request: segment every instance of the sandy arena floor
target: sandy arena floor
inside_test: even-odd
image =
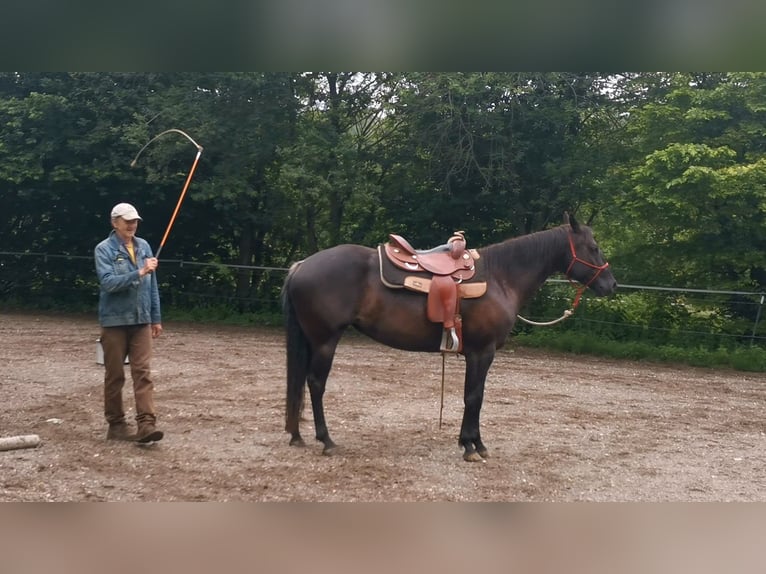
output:
[[[766,500],[766,421],[766,379],[765,375],[617,361],[510,348],[500,352],[489,374],[482,417],[482,434],[492,457],[482,463],[464,463],[457,439],[462,413],[463,360],[448,357],[443,427],[438,428],[441,356],[398,352],[351,333],[341,342],[328,385],[326,408],[330,433],[343,450],[332,457],[321,456],[321,444],[313,440],[306,449],[289,447],[284,427],[284,350],[282,330],[166,323],[164,335],[156,342],[153,366],[160,427],[167,433],[164,440],[148,448],[105,441],[101,388],[103,367],[95,363],[96,320],[89,316],[0,313],[0,388],[4,402],[0,417],[0,437],[35,434],[43,440],[38,448],[0,451],[0,501],[762,501]],[[313,421],[301,424],[305,439],[313,438]],[[132,395],[127,388],[126,403],[132,408]]]

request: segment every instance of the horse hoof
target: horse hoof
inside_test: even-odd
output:
[[[332,456],[338,452],[338,447],[335,445],[331,445],[333,446],[325,447],[321,453],[325,456]]]
[[[477,452],[482,459],[486,459],[490,457],[488,450],[486,448],[482,448],[482,449],[477,450]]]
[[[468,462],[480,462],[484,459],[480,456],[478,452],[473,452],[471,453],[466,453],[463,455],[463,459]]]
[[[306,445],[304,441],[301,437],[296,437],[298,438],[293,438],[291,439],[289,444],[290,446],[305,447]]]

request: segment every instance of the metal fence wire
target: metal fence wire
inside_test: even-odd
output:
[[[766,329],[762,321],[765,293],[757,292],[633,285],[620,285],[614,297],[602,298],[586,295],[572,317],[558,324],[557,329],[598,335],[612,340],[633,341],[712,348],[746,345],[766,345]],[[240,313],[275,314],[280,312],[280,291],[288,268],[264,267],[163,259],[158,272],[163,307],[183,309],[224,308]],[[37,253],[0,252],[0,301],[7,305],[28,305],[43,309],[71,309],[95,312],[98,298],[98,285],[92,256]],[[559,316],[572,305],[574,290],[565,279],[550,279],[521,313],[532,321],[548,321]],[[536,329],[518,322],[515,331],[521,333]],[[236,280],[244,274],[246,281]]]

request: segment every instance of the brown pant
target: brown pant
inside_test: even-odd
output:
[[[150,363],[152,351],[151,325],[142,325],[111,327],[102,327],[101,340],[104,356],[105,373],[104,380],[104,398],[105,418],[109,424],[124,422],[125,418],[122,392],[125,381],[124,358],[129,355],[129,363],[133,384],[137,422],[155,422],[156,418],[154,404],[154,386],[151,377]]]

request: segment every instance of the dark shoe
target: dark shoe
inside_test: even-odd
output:
[[[154,424],[150,423],[145,423],[143,424],[139,424],[137,436],[136,438],[137,442],[142,444],[159,441],[163,438],[164,434],[162,431],[157,430]]]
[[[107,433],[106,440],[131,441],[136,441],[136,434],[132,433],[128,424],[124,422],[120,423],[110,424]]]

